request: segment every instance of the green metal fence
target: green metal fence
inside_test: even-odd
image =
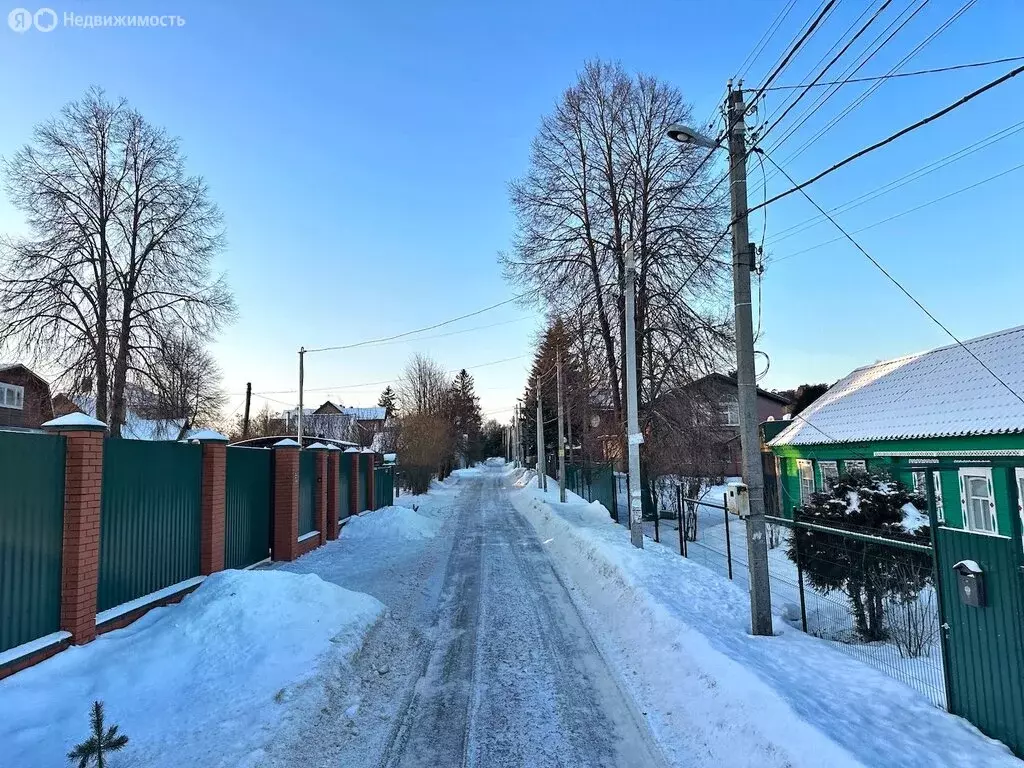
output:
[[[271,501],[271,451],[266,449],[237,447],[227,447],[225,503],[225,568],[245,568],[268,558],[270,551]]]
[[[101,612],[199,575],[202,455],[201,446],[172,442],[152,442],[107,438],[104,442],[98,603]]]
[[[63,521],[65,439],[58,436],[2,432],[0,436],[0,652],[58,631],[60,627],[61,564]]]
[[[302,450],[299,456],[299,537],[316,530],[315,498],[316,494],[316,455],[315,451]]]
[[[368,506],[367,501],[369,476],[369,465],[368,454],[358,453],[357,498],[357,507],[356,512],[362,512],[366,510]]]
[[[394,502],[394,467],[390,465],[375,467],[374,472],[375,494],[375,509],[380,509],[387,506],[391,506]]]
[[[606,508],[613,519],[617,519],[617,503],[614,467],[613,463],[588,463],[566,465],[566,488],[589,501],[598,501]]]
[[[343,453],[340,457],[339,464],[338,492],[339,498],[339,508],[337,512],[339,521],[344,520],[352,514],[350,493],[351,491],[351,481],[352,471],[350,454]]]

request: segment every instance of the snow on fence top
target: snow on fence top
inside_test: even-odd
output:
[[[80,412],[74,412],[48,421],[40,425],[44,428],[59,429],[63,428],[82,427],[93,429],[100,428],[106,429],[107,425],[103,422],[99,420]]]
[[[964,347],[952,345],[859,368],[828,390],[772,441],[770,445],[822,444],[864,441],[1014,433],[1024,432],[1024,405],[1014,392],[1024,396],[1024,330],[1022,326],[966,341]],[[986,371],[972,353],[993,372]]]

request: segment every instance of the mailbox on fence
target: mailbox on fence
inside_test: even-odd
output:
[[[975,560],[963,560],[956,563],[953,567],[957,574],[958,590],[961,602],[966,605],[981,607],[985,606],[984,572]]]

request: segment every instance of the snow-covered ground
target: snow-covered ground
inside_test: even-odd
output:
[[[626,682],[673,763],[681,765],[903,766],[972,765],[1020,765],[1006,747],[987,738],[963,720],[939,710],[916,691],[837,651],[832,644],[797,631],[776,615],[776,637],[762,638],[749,635],[749,602],[746,590],[715,572],[658,545],[639,550],[630,547],[627,530],[613,522],[600,504],[587,504],[577,497],[567,504],[557,504],[557,488],[544,495],[531,483],[513,495],[514,504],[531,520],[564,577],[574,583],[592,624],[604,628],[600,635],[605,653],[623,670]]]
[[[0,682],[0,764],[23,768],[65,766],[65,753],[88,736],[88,711],[94,699],[104,701],[107,724],[116,724],[131,741],[111,762],[111,766],[256,766],[289,711],[288,702],[313,683],[321,665],[343,665],[359,646],[384,607],[376,599],[325,582],[317,576],[268,571],[226,571],[212,575],[178,605],[155,609],[128,627],[105,634],[90,644],[73,648]]]

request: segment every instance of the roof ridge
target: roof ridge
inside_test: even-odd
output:
[[[925,356],[952,349],[957,349],[968,345],[1002,336],[1020,332],[1024,332],[1024,325],[1014,327],[993,332],[976,337],[934,348],[911,353],[854,368],[848,375],[861,371],[869,370],[880,366]]]

